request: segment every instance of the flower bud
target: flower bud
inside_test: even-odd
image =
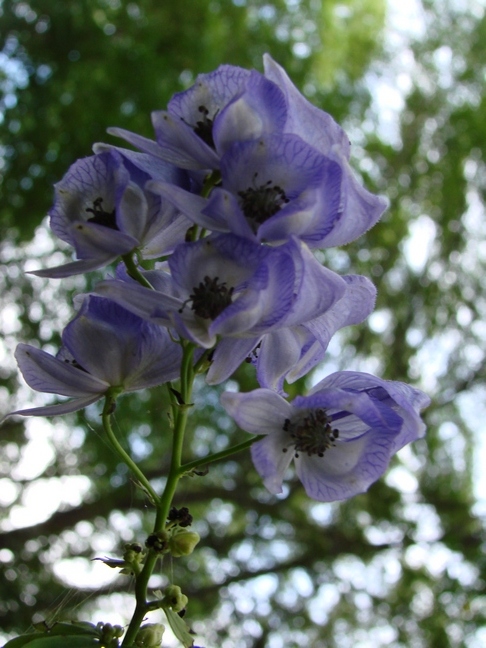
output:
[[[167,531],[163,530],[157,532],[150,535],[147,539],[145,543],[146,547],[153,550],[157,553],[166,553],[168,550],[168,543],[169,535]]]
[[[159,648],[161,645],[163,635],[166,627],[162,624],[146,624],[140,628],[135,639],[135,645],[138,648]]]
[[[104,624],[102,623],[97,626],[101,634],[100,641],[102,645],[107,647],[105,648],[115,647],[119,645],[118,640],[123,634],[124,630],[121,626],[108,623]]]
[[[169,548],[170,552],[173,557],[178,557],[190,555],[200,540],[200,536],[196,531],[185,531],[176,532],[169,540]]]
[[[162,600],[163,607],[167,607],[172,608],[173,612],[178,613],[183,610],[184,610],[187,605],[188,601],[188,597],[182,593],[181,588],[176,585],[169,585],[164,591],[164,596]]]

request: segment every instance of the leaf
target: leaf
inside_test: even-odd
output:
[[[194,640],[189,632],[186,624],[178,614],[167,608],[164,608],[165,613],[169,624],[171,629],[174,634],[184,646],[184,648],[192,648]]]
[[[99,641],[93,637],[69,634],[52,636],[51,633],[47,634],[31,633],[26,635],[22,635],[11,640],[5,644],[3,648],[22,648],[26,646],[30,648],[99,648]],[[67,626],[69,624],[58,624]]]
[[[46,632],[49,636],[67,635],[72,636],[81,636],[79,635],[100,637],[100,632],[95,625],[88,622],[70,621],[72,622],[57,622],[47,629]]]
[[[47,636],[45,635],[34,638],[28,643],[20,645],[28,647],[26,648],[99,648],[100,644],[98,640],[93,637],[72,635],[67,635]],[[10,645],[9,648],[13,648]]]
[[[39,638],[39,633],[31,633],[19,636],[7,642],[2,648],[21,648],[26,645],[34,639]]]

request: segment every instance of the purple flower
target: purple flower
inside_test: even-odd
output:
[[[344,327],[361,323],[373,310],[376,297],[376,288],[367,278],[359,275],[349,275],[342,277],[347,285],[344,295],[331,307],[318,317],[300,324],[289,322],[288,326],[264,335],[249,359],[257,367],[257,378],[260,386],[271,389],[285,395],[283,388],[284,379],[291,384],[306,374],[324,359],[330,341],[335,332]]]
[[[33,272],[39,276],[59,278],[100,268],[123,255],[138,249],[144,258],[156,258],[171,251],[175,245],[183,240],[185,232],[191,223],[177,212],[173,206],[154,194],[144,191],[144,186],[149,179],[157,179],[184,185],[185,177],[183,172],[156,158],[126,150],[111,148],[93,156],[76,161],[61,181],[55,185],[55,201],[50,213],[50,225],[56,236],[74,246],[78,260],[59,267]]]
[[[350,142],[344,131],[330,115],[314,106],[299,92],[283,69],[266,53],[264,59],[265,76],[276,84],[285,95],[287,110],[287,119],[283,131],[300,137],[303,141],[317,149],[317,151],[339,165],[342,171],[340,212],[333,225],[320,244],[321,247],[331,247],[345,244],[356,239],[374,225],[388,206],[388,201],[384,198],[372,194],[359,184],[354,176],[348,161],[350,153]]]
[[[420,410],[428,405],[430,400],[424,393],[404,383],[383,380],[368,374],[349,371],[334,373],[320,382],[305,396],[297,397],[291,404],[269,389],[259,389],[246,394],[225,392],[220,399],[224,407],[243,430],[267,437],[252,446],[252,457],[256,468],[269,491],[275,494],[282,492],[282,483],[286,471],[293,458],[296,472],[310,498],[321,501],[333,501],[346,499],[363,492],[384,473],[392,456],[406,444],[425,435],[425,426],[419,415]]]
[[[172,203],[191,220],[210,231],[229,232],[260,242],[283,243],[294,235],[311,247],[321,247],[341,216],[341,189],[342,173],[341,166],[323,155],[295,135],[270,135],[256,140],[233,143],[221,158],[221,187],[215,187],[207,200],[161,181],[149,182],[148,187]]]
[[[286,245],[275,248],[255,244],[249,240],[229,234],[209,237],[194,243],[180,244],[169,259],[167,265],[170,274],[161,270],[145,274],[156,290],[145,289],[131,281],[116,280],[101,282],[96,288],[96,293],[107,296],[142,317],[166,326],[173,326],[181,336],[206,349],[216,347],[208,377],[209,384],[216,384],[227,378],[249,354],[265,332],[314,319],[328,310],[344,295],[347,285],[344,279],[320,265],[305,245],[292,239]]]
[[[102,398],[111,387],[118,388],[120,392],[130,392],[161,384],[176,378],[179,373],[181,354],[180,346],[172,340],[166,330],[145,321],[109,300],[94,296],[86,296],[77,315],[65,328],[62,335],[62,347],[56,357],[27,344],[19,344],[15,355],[20,369],[28,385],[35,390],[70,397],[69,401],[49,406],[15,411],[10,414],[45,416],[69,413],[83,408]]]
[[[222,66],[212,73],[199,76],[192,87],[172,97],[167,110],[152,113],[157,143],[121,129],[110,129],[111,133],[122,137],[145,152],[197,173],[220,169],[223,184],[214,188],[208,199],[171,186],[165,179],[150,187],[178,207],[187,217],[211,231],[228,232],[266,242],[282,242],[295,235],[312,247],[322,248],[346,244],[356,239],[376,223],[388,205],[386,199],[372,194],[358,183],[349,164],[350,143],[344,131],[330,115],[310,104],[294,86],[285,72],[270,56],[264,55],[265,75],[231,66]],[[192,175],[200,181],[202,176]]]
[[[156,142],[119,128],[109,129],[109,133],[123,138],[141,150],[170,162],[184,169],[195,170],[218,169],[221,156],[232,142],[256,139],[264,133],[279,132],[286,121],[286,108],[284,96],[275,84],[259,73],[228,65],[223,65],[213,72],[199,75],[194,85],[186,91],[176,94],[169,103],[167,111],[156,111],[151,115],[156,135]]]

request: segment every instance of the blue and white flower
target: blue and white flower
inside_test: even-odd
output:
[[[136,250],[145,258],[156,258],[171,251],[175,245],[184,240],[184,235],[191,222],[177,212],[173,205],[150,192],[145,191],[144,186],[149,179],[160,179],[176,185],[188,186],[184,172],[161,160],[144,154],[112,147],[93,156],[77,160],[70,168],[62,180],[55,185],[55,201],[50,213],[50,227],[56,235],[74,247],[78,260],[58,267],[32,272],[38,276],[60,278],[101,268],[122,256]]]
[[[68,401],[43,407],[19,410],[10,414],[49,416],[77,411],[101,399],[110,389],[115,388],[117,392],[132,392],[164,383],[176,378],[179,374],[182,353],[179,345],[172,340],[167,330],[143,320],[110,300],[91,295],[85,298],[77,315],[65,328],[62,335],[62,346],[56,358],[42,350],[27,344],[19,344],[15,354],[20,369],[27,383],[33,390],[70,397]]]
[[[221,156],[232,143],[256,139],[263,134],[281,131],[286,120],[286,106],[284,95],[275,84],[260,73],[229,65],[223,65],[211,73],[198,75],[194,85],[187,90],[173,96],[168,105],[167,111],[156,111],[151,115],[156,137],[156,142],[119,128],[112,128],[107,132],[124,139],[142,151],[170,162],[179,167],[193,171],[206,171],[219,169]]]
[[[341,193],[342,173],[341,166],[323,155],[294,135],[269,135],[255,140],[235,143],[231,145],[221,159],[221,185],[214,188],[207,199],[161,181],[149,182],[148,187],[176,206],[188,218],[209,231],[230,232],[258,242],[277,244],[284,243],[294,236],[305,242],[310,248],[322,247],[329,233],[341,217]]]
[[[406,444],[423,436],[426,428],[418,413],[431,402],[424,393],[404,383],[383,380],[368,374],[350,371],[334,373],[320,382],[305,396],[298,397],[289,403],[283,397],[268,389],[259,389],[249,393],[224,393],[221,398],[222,405],[244,431],[266,437],[252,445],[252,459],[268,490],[275,494],[281,493],[284,475],[293,460],[296,472],[308,495],[313,499],[326,502],[346,499],[363,492],[384,473],[392,456]]]
[[[313,105],[300,93],[281,66],[276,63],[269,54],[264,54],[265,76],[276,84],[285,95],[287,110],[287,118],[283,132],[299,136],[302,140],[313,147],[320,153],[338,164],[342,170],[340,214],[321,243],[321,248],[338,246],[351,242],[363,234],[375,224],[388,206],[388,201],[383,197],[372,194],[358,182],[349,164],[350,150],[350,142],[345,132],[329,114]]]
[[[194,243],[181,244],[174,251],[164,268],[144,274],[155,290],[144,288],[133,281],[111,280],[102,282],[96,286],[96,293],[106,296],[152,322],[175,328],[180,336],[190,340],[202,348],[211,349],[216,346],[207,378],[210,385],[222,382],[243,362],[264,334],[274,330],[314,319],[324,313],[342,298],[347,288],[346,281],[320,264],[304,244],[292,239],[285,245],[274,248],[257,244],[249,240],[229,234],[211,236]]]

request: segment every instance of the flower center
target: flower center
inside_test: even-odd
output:
[[[93,201],[93,208],[86,208],[86,212],[94,214],[92,217],[87,219],[87,222],[91,222],[111,229],[118,230],[118,227],[116,223],[115,209],[111,212],[105,211],[102,206],[103,198],[99,197]]]
[[[178,311],[181,313],[187,303],[192,302],[191,308],[200,318],[214,320],[224,309],[232,303],[232,295],[235,288],[232,287],[228,289],[225,282],[219,282],[218,276],[212,279],[208,276],[204,276],[204,282],[200,282],[198,286],[193,288],[193,292]]]
[[[241,207],[253,230],[256,232],[259,225],[263,223],[281,209],[283,205],[290,202],[281,186],[275,185],[270,180],[265,183],[258,186],[249,187],[248,189],[238,192]],[[256,180],[258,173],[254,173],[254,181]]]
[[[209,146],[214,149],[215,147],[212,131],[213,131],[213,124],[214,116],[212,119],[208,117],[209,113],[208,109],[202,105],[198,107],[198,112],[203,116],[200,120],[196,122],[196,126],[194,128],[194,132]]]
[[[335,441],[339,436],[339,430],[331,427],[332,420],[327,414],[325,409],[316,409],[316,410],[297,415],[293,420],[286,419],[284,423],[283,430],[289,433],[290,439],[288,446],[283,448],[283,452],[287,452],[289,447],[294,447],[295,457],[299,458],[299,452],[303,452],[310,456],[316,455],[319,457],[323,457],[326,450],[331,447],[335,446]]]

